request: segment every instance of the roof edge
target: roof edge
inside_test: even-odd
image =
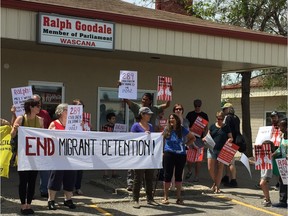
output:
[[[245,32],[228,29],[221,29],[213,27],[202,26],[193,24],[185,24],[153,19],[113,13],[100,11],[96,11],[84,9],[62,6],[32,2],[25,2],[17,0],[1,0],[1,7],[39,12],[55,13],[60,14],[72,16],[83,17],[83,13],[88,18],[93,18],[126,24],[136,25],[148,27],[152,27],[164,29],[171,29],[171,30],[210,35],[223,37],[227,37],[228,34],[230,38],[246,40],[261,42],[271,43],[276,44],[287,45],[287,38],[283,37],[276,37],[272,35],[265,35],[249,32]]]

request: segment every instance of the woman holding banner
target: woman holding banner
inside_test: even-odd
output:
[[[75,185],[76,179],[77,171],[73,170],[53,170],[50,175],[48,185],[48,208],[51,210],[56,210],[55,201],[56,192],[61,190],[62,185],[63,183],[64,197],[64,205],[70,208],[71,209],[75,209],[76,207],[72,200],[73,190]],[[55,130],[65,130],[65,127],[67,119],[67,112],[68,104],[64,103],[60,104],[56,107],[55,113],[58,118],[58,119],[52,122],[51,123],[48,129]]]
[[[152,169],[140,169],[138,170],[134,170],[134,174],[133,189],[132,188],[133,196],[133,202],[134,200],[133,208],[140,208],[139,199],[140,195],[140,191],[142,184],[143,176],[145,179],[146,187],[147,204],[156,206],[160,205],[154,201],[153,196],[153,182],[154,170]],[[136,118],[137,122],[133,124],[131,128],[131,132],[144,132],[149,133],[154,131],[153,128],[152,124],[149,123],[151,116],[154,113],[147,107],[140,107],[138,117]]]
[[[164,179],[164,199],[162,200],[162,204],[169,204],[168,196],[169,188],[170,187],[174,169],[175,169],[175,183],[177,200],[176,203],[184,205],[183,199],[181,197],[182,179],[182,175],[186,161],[186,145],[188,146],[192,145],[196,138],[192,133],[181,125],[181,121],[177,114],[170,114],[169,116],[168,125],[163,133],[164,143],[164,155],[163,159]]]
[[[224,164],[216,160],[221,150],[226,142],[232,142],[233,140],[231,131],[228,125],[224,124],[223,123],[223,122],[225,115],[222,111],[216,113],[216,123],[210,126],[209,129],[208,134],[210,134],[215,143],[215,145],[213,149],[208,148],[207,150],[208,168],[209,173],[213,181],[213,186],[212,184],[211,190],[215,193],[221,193],[220,189],[220,185],[224,167]],[[202,141],[207,142],[206,137],[204,137]]]
[[[30,171],[18,171],[19,177],[19,195],[21,203],[21,214],[26,215],[30,214],[34,214],[34,210],[31,207],[32,200],[35,192],[35,185],[38,171],[32,170],[28,170]],[[19,125],[20,126],[42,128],[44,127],[43,118],[42,118],[36,115],[39,113],[41,107],[38,101],[36,101],[33,99],[27,99],[29,100],[25,101],[24,106],[25,114],[22,116],[18,116],[14,122],[13,127],[11,133],[11,138],[14,138],[17,134]],[[20,141],[17,145],[22,144]]]

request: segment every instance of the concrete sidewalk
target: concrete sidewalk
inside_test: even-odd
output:
[[[127,171],[118,171],[118,174],[123,177],[120,179],[111,179],[107,181],[102,178],[103,171],[84,171],[81,190],[83,191],[84,195],[76,195],[72,198],[77,205],[83,205],[112,202],[122,202],[131,201],[132,197],[132,193],[126,190],[126,177]],[[20,203],[18,193],[18,176],[16,168],[12,167],[10,170],[10,179],[2,178],[1,181],[1,213],[4,214],[10,215],[14,212],[19,213]],[[255,189],[260,198],[263,194],[261,190],[257,190],[255,186],[258,182],[260,178],[260,172],[256,171],[253,166],[251,166],[252,178],[250,177],[248,172],[242,163],[236,160],[238,188],[233,188],[223,187],[222,190],[224,193],[231,194],[255,193]],[[206,159],[202,164],[199,182],[196,183],[184,180],[183,185],[184,190],[183,193],[183,197],[187,196],[211,193],[210,189],[212,182],[208,173]],[[32,203],[36,211],[47,210],[47,199],[40,197],[39,186],[39,178],[38,176],[35,194],[35,198]],[[157,183],[157,189],[154,198],[160,200],[163,195],[163,184],[159,180]],[[56,202],[63,205],[63,192],[59,191],[57,194]],[[278,202],[279,197],[278,193],[271,193],[272,202]],[[270,185],[274,186],[276,183],[276,178],[273,178]],[[145,192],[142,190],[141,195],[145,197]],[[171,196],[173,196],[173,192],[171,192]],[[193,176],[189,179],[193,179]]]

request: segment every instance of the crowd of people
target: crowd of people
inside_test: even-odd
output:
[[[176,102],[172,111],[168,116],[166,127],[159,126],[159,117],[163,118],[165,110],[170,107],[170,101],[159,105],[153,105],[153,95],[149,93],[145,93],[142,97],[140,105],[128,99],[123,99],[135,116],[135,122],[129,131],[136,133],[143,132],[148,133],[161,131],[163,136],[163,168],[162,172],[163,188],[163,198],[160,202],[164,205],[169,205],[169,190],[176,187],[176,203],[180,205],[185,204],[182,195],[182,183],[184,178],[188,180],[193,174],[192,165],[194,165],[194,176],[193,181],[198,182],[201,165],[201,161],[187,162],[187,151],[190,149],[195,149],[199,152],[203,152],[207,135],[211,136],[215,143],[214,149],[207,148],[207,155],[208,169],[212,182],[211,191],[215,193],[221,193],[221,183],[227,186],[234,187],[239,187],[236,178],[236,174],[235,159],[225,168],[224,164],[216,160],[220,152],[226,142],[231,142],[235,141],[237,136],[240,132],[240,122],[231,103],[225,103],[215,114],[216,119],[215,123],[209,123],[209,119],[207,114],[201,110],[202,101],[199,99],[194,100],[194,110],[187,113],[186,117],[184,117],[184,106]],[[40,177],[40,196],[48,198],[48,209],[53,210],[57,209],[55,204],[56,192],[63,189],[64,193],[64,205],[71,209],[77,208],[72,200],[73,192],[79,195],[84,194],[81,190],[81,185],[83,170],[54,170],[52,171],[19,171],[19,196],[21,203],[21,214],[26,215],[34,213],[31,205],[35,191],[37,174],[39,173]],[[25,115],[16,117],[15,113],[15,109],[11,109],[13,115],[11,122],[12,127],[11,136],[12,138],[16,136],[18,127],[22,126],[40,128],[46,128],[52,130],[65,130],[68,104],[63,103],[58,105],[55,111],[56,119],[52,120],[47,111],[41,109],[42,103],[40,95],[32,95],[34,97],[24,102]],[[156,206],[160,204],[154,200],[153,193],[153,180],[155,176],[155,170],[151,169],[131,170],[127,170],[127,190],[132,191],[133,197],[133,208],[140,208],[139,199],[140,190],[144,179],[147,199],[147,204]],[[277,112],[273,112],[271,116],[273,128],[272,139],[264,142],[270,144],[273,150],[273,157],[278,157],[287,158],[287,118],[280,121],[274,118],[279,116]],[[272,205],[269,195],[269,181],[272,177],[272,170],[262,170],[259,184],[263,191],[265,198],[263,205],[268,206]],[[273,206],[287,208],[287,185],[284,184],[278,172],[279,182],[279,187],[280,201]],[[198,116],[204,119],[208,122],[200,135],[196,136],[191,129]],[[107,123],[102,127],[101,131],[112,132],[116,121],[116,114],[112,112],[106,115]],[[110,180],[109,171],[111,171],[111,178],[122,178],[113,170],[105,170],[103,176],[105,180]],[[83,102],[79,99],[75,99],[71,104],[84,106]],[[8,125],[10,122],[1,119],[1,125]],[[225,169],[225,175],[222,175]]]

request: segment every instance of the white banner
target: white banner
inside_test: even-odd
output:
[[[102,132],[84,131],[75,131],[53,130],[24,127],[19,127],[18,134],[18,171],[27,170],[107,170],[111,169],[115,170],[128,169],[157,169],[162,168],[162,163],[163,141],[162,133],[153,133],[149,134],[145,133]]]

